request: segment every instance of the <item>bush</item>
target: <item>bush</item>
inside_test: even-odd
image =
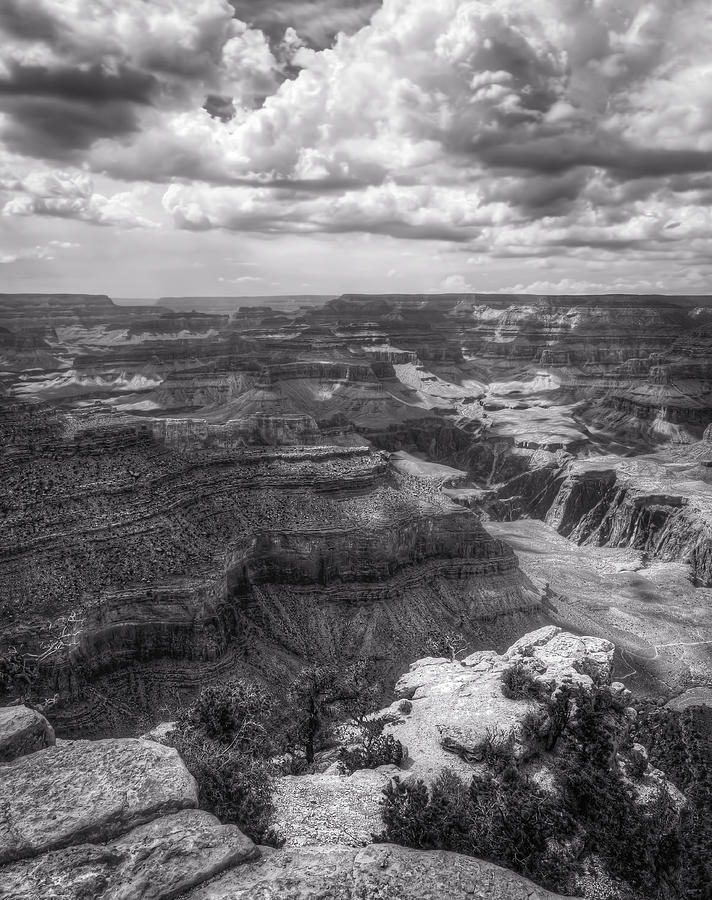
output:
[[[489,731],[482,748],[489,772],[473,775],[469,786],[450,773],[444,774],[429,789],[421,782],[394,783],[385,789],[382,810],[385,828],[382,839],[425,849],[448,849],[489,859],[534,879],[557,892],[603,896],[591,885],[614,884],[606,898],[693,898],[699,900],[710,895],[699,892],[706,864],[701,844],[691,860],[692,875],[680,872],[681,840],[686,833],[667,791],[662,786],[656,795],[641,803],[618,767],[616,749],[626,735],[627,725],[620,703],[608,688],[587,689],[571,685],[560,688],[529,717],[525,732],[532,742],[558,748],[547,764],[554,787],[546,790],[526,776],[511,751],[511,736]],[[692,892],[684,886],[694,878],[697,886]]]
[[[255,842],[279,844],[271,826],[274,810],[272,801],[275,769],[270,757],[283,746],[284,738],[279,729],[276,704],[259,686],[243,681],[235,681],[228,684],[205,688],[193,704],[179,715],[176,728],[170,739],[198,784],[200,806],[214,813],[222,822],[235,824]]]
[[[216,742],[203,738],[194,731],[176,735],[172,741],[198,785],[200,807],[212,812],[221,822],[235,824],[256,843],[278,845],[279,841],[272,828],[274,811],[273,800],[273,769],[267,761],[233,750],[228,749]]]
[[[385,715],[362,720],[357,727],[360,733],[360,743],[356,746],[342,747],[340,751],[340,766],[343,772],[349,774],[359,769],[372,768],[389,764],[400,765],[405,755],[403,745],[390,734],[384,736],[383,731],[387,724],[393,724],[397,719],[393,716]]]
[[[681,891],[686,900],[708,900],[712,895],[712,765],[712,709],[702,706],[690,707],[680,712],[667,708],[662,701],[647,701],[637,705],[638,717],[633,729],[633,739],[646,747],[651,765],[662,770],[686,796],[688,804],[679,832],[681,864]]]
[[[425,652],[436,658],[446,658],[451,662],[455,662],[459,654],[466,650],[467,644],[463,636],[460,632],[448,630],[442,630],[430,634],[427,638],[425,644]]]
[[[229,683],[205,688],[190,708],[179,715],[178,724],[180,728],[194,728],[212,740],[231,745],[244,754],[267,756],[274,752],[279,741],[276,705],[271,697],[256,684],[243,681],[234,681]]]
[[[473,777],[469,786],[451,772],[442,772],[429,791],[422,781],[400,782],[396,779],[385,788],[382,809],[385,830],[380,839],[424,849],[445,849],[489,859],[553,886],[561,881],[562,845],[553,845],[552,839],[568,835],[571,829],[564,813],[556,808],[551,796],[513,769],[508,769],[505,778],[497,779],[490,774]]]
[[[408,699],[402,699],[398,705],[398,710],[405,715],[411,714],[413,706],[412,702]]]
[[[518,660],[504,671],[501,676],[502,690],[505,697],[515,700],[536,699],[542,696],[543,691],[541,683],[536,679],[530,668]]]
[[[498,728],[488,728],[484,738],[475,749],[475,755],[479,755],[483,762],[496,772],[501,772],[514,763],[514,743],[515,739],[513,731],[506,732]]]

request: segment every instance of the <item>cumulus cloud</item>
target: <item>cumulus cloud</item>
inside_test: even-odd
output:
[[[292,28],[313,47],[322,48],[330,45],[334,37],[340,32],[351,34],[368,23],[373,13],[380,4],[380,0],[276,0],[267,4],[262,0],[231,0],[237,16],[268,35],[276,45],[282,40],[285,30]]]
[[[448,276],[441,281],[439,286],[440,290],[446,293],[472,293],[475,289],[472,284],[461,274],[453,274]]]
[[[57,252],[62,250],[73,249],[79,246],[78,243],[54,240],[47,245],[37,245],[33,247],[20,249],[11,253],[0,253],[0,265],[7,265],[21,261],[30,260],[54,260]]]
[[[5,202],[2,208],[2,216],[51,216],[61,218],[76,219],[93,224],[128,228],[139,227],[151,227],[154,223],[138,213],[137,208],[141,193],[141,189],[118,193],[108,197],[94,191],[93,179],[85,173],[44,170],[36,170],[27,175],[23,180],[13,183],[16,195]]]
[[[167,183],[162,205],[180,229],[300,234],[358,232],[463,243],[485,258],[547,258],[551,253],[614,252],[703,260],[712,231],[712,106],[707,95],[712,20],[708,0],[388,0],[382,3],[310,0],[264,4],[253,0],[123,0],[6,0],[0,15],[7,39],[0,79],[0,134],[12,151],[75,162],[117,178]],[[86,195],[40,195],[25,188],[4,207],[12,213],[65,214],[100,222],[102,214]],[[124,202],[103,198],[114,216]]]
[[[264,35],[234,18],[234,9],[227,0],[151,0],[123,0],[119,5],[102,0],[11,0],[0,12],[0,31],[4,31],[2,59],[0,63],[0,136],[13,151],[44,158],[77,159],[99,139],[121,139],[143,130],[146,107],[164,111],[201,109],[208,96],[226,91],[242,104],[251,105],[276,89],[278,68]]]
[[[239,113],[228,125],[196,116],[154,123],[134,144],[134,154],[122,154],[125,176],[150,155],[150,145],[160,142],[162,160],[171,159],[194,179],[246,185],[240,190],[190,185],[170,187],[164,202],[180,227],[301,231],[348,229],[451,240],[479,240],[501,255],[546,253],[552,245],[573,248],[590,241],[596,246],[638,247],[650,242],[663,246],[684,240],[669,224],[686,218],[705,189],[694,181],[712,169],[712,108],[703,96],[707,64],[704,48],[712,35],[712,25],[705,3],[692,0],[684,6],[671,0],[590,3],[586,0],[491,0],[386,0],[367,27],[324,51],[297,49],[298,77],[281,85],[260,108]],[[95,150],[102,166],[123,165],[105,141]],[[695,235],[710,228],[705,215],[696,214]]]
[[[483,227],[493,225],[504,212],[504,205],[481,203],[477,193],[454,188],[425,185],[399,185],[391,180],[381,184],[340,192],[319,193],[291,188],[254,187],[170,186],[164,196],[164,207],[180,227],[198,231],[212,228],[299,233],[359,231],[415,238],[464,241],[481,233]]]

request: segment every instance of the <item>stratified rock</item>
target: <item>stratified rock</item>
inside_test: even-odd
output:
[[[388,844],[380,844],[361,849],[334,847],[320,847],[291,851],[264,850],[259,860],[240,867],[189,893],[184,900],[264,900],[271,898],[282,900],[397,900],[537,900],[555,900],[559,896],[539,887],[527,879],[493,864],[446,851],[419,851]]]
[[[443,768],[450,767],[466,776],[472,772],[470,764],[482,760],[482,744],[489,733],[504,735],[510,732],[517,738],[523,718],[534,706],[532,701],[507,698],[503,692],[502,673],[518,663],[524,666],[533,678],[551,686],[567,682],[591,686],[592,682],[589,672],[609,679],[614,647],[610,642],[596,638],[574,636],[555,626],[548,626],[525,636],[501,655],[493,651],[475,652],[460,663],[428,658],[414,663],[396,685],[396,695],[412,699],[412,711],[388,730],[407,747],[413,763],[408,772],[425,779],[435,778]],[[388,711],[397,712],[397,703]]]
[[[54,731],[48,721],[40,713],[25,706],[0,707],[0,763],[9,762],[19,757],[53,745],[55,741]]]
[[[296,776],[286,776],[277,780],[275,794],[276,819],[275,826],[288,847],[301,847],[309,845],[322,845],[363,846],[372,842],[372,835],[383,830],[380,809],[383,789],[394,775],[402,774],[396,766],[382,766],[375,770],[358,770],[351,775],[323,774]]]
[[[154,818],[197,806],[197,788],[194,780],[173,748],[142,740],[69,741],[20,759],[0,768],[0,864],[36,856],[44,852],[87,841],[95,843],[111,839]]]
[[[27,900],[50,897],[56,900],[162,900],[199,885],[227,869],[257,857],[259,850],[235,825],[222,825],[209,813],[197,810],[186,810],[139,827],[106,845],[84,844],[44,854],[32,860],[15,863],[4,868],[0,874],[0,899]]]

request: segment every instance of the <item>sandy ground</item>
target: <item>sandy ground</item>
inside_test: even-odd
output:
[[[556,623],[580,632],[610,638],[619,648],[616,676],[632,687],[646,688],[664,680],[676,693],[686,688],[712,685],[712,588],[695,588],[690,581],[687,567],[679,563],[654,562],[645,566],[638,552],[628,549],[579,546],[563,537],[545,523],[535,520],[521,520],[516,522],[488,522],[485,527],[492,535],[510,543],[517,554],[522,569],[545,593],[550,614]]]

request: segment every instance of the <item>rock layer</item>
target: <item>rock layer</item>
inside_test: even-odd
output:
[[[54,731],[45,718],[34,710],[20,705],[0,708],[0,764],[10,762],[16,758],[50,746],[55,743]]]
[[[185,900],[248,900],[277,897],[281,900],[359,900],[382,897],[391,900],[465,900],[472,897],[481,900],[555,900],[558,896],[513,873],[492,864],[443,851],[419,851],[385,844],[359,849],[328,847],[314,847],[297,851],[263,851],[261,858],[221,877],[189,894]]]
[[[87,841],[96,842],[107,840],[145,822],[197,805],[197,791],[195,783],[174,749],[150,742],[138,740],[70,741],[23,757],[0,768],[0,808],[3,812],[0,828],[0,864],[34,856],[44,852]]]
[[[39,897],[51,897],[57,900],[160,900],[180,894],[224,871],[256,857],[259,850],[235,826],[223,825],[211,814],[198,810],[185,811],[162,817],[134,829],[107,844],[81,843],[62,850],[47,852],[28,861],[12,864],[0,869],[0,897],[15,900],[35,900]]]

